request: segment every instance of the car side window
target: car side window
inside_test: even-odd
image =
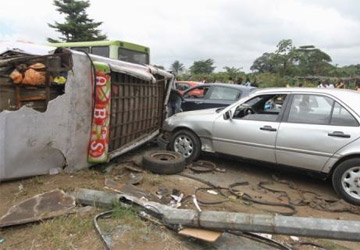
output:
[[[176,89],[183,91],[184,91],[190,88],[191,87],[187,84],[181,83],[177,84],[176,85]]]
[[[238,89],[225,87],[215,86],[217,87],[213,87],[213,89],[211,93],[210,94],[209,99],[214,100],[226,100],[233,101],[237,100],[240,96],[241,95],[241,91]]]
[[[340,103],[335,102],[330,123],[331,125],[342,126],[359,126],[359,124],[355,118],[344,108],[339,104]]]
[[[329,124],[331,116],[333,106],[334,102],[331,98],[323,96],[317,95],[301,94],[293,95],[293,99],[291,104],[287,122],[299,123],[318,124],[324,125]]]
[[[233,117],[235,119],[254,120],[265,121],[277,121],[281,110],[285,100],[287,96],[286,94],[271,94],[269,95],[265,95],[257,96],[251,99],[237,107],[235,113]]]
[[[203,99],[206,95],[208,91],[211,88],[208,86],[203,86],[201,87],[197,87],[190,90],[184,94],[184,98],[192,98]]]

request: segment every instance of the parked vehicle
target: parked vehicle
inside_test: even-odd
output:
[[[177,90],[182,94],[187,90],[200,84],[202,84],[201,82],[187,81],[176,81],[175,84]]]
[[[243,99],[224,109],[211,109],[181,113],[174,115],[166,120],[163,127],[163,133],[159,140],[161,146],[183,154],[188,161],[196,160],[199,156],[201,151],[221,153],[256,160],[320,172],[332,179],[333,186],[338,195],[350,203],[360,205],[360,93],[352,90],[330,89],[281,88],[257,91],[248,97]]]
[[[133,63],[138,64],[150,64],[150,48],[145,46],[128,42],[116,40],[112,40],[108,41],[93,41],[77,42],[55,43],[50,43],[49,46],[69,48],[73,50],[82,51],[92,54],[100,56]]]
[[[239,85],[229,84],[202,84],[202,85],[194,87],[184,92],[183,96],[184,100],[182,103],[182,107],[183,111],[189,111],[203,109],[219,107],[225,107],[246,96],[251,92],[257,88],[247,87]]]

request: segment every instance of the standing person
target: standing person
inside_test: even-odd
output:
[[[228,83],[230,84],[234,84],[234,82],[232,77],[229,77],[229,79]]]
[[[236,82],[236,84],[241,85],[243,82],[243,78],[239,77]]]
[[[244,85],[247,87],[250,87],[251,85],[251,83],[249,77],[247,77]]]
[[[357,89],[355,90],[360,91],[360,79],[357,79],[356,81],[357,85]]]
[[[335,87],[338,88],[345,88],[345,84],[343,83],[342,79],[339,79],[338,82]]]
[[[318,84],[318,88],[327,88],[326,84],[323,82],[319,81]]]
[[[251,86],[254,87],[258,88],[259,87],[257,83],[257,79],[255,78],[253,83],[251,83]]]
[[[177,113],[182,112],[181,105],[182,101],[184,100],[182,96],[178,90],[173,88],[172,88],[169,96],[168,107],[168,117],[169,117]]]

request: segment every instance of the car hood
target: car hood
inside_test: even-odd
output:
[[[194,115],[198,116],[199,115],[203,115],[216,114],[220,114],[216,112],[219,108],[213,108],[211,109],[206,109],[190,111],[182,112],[175,114],[174,117],[183,117],[191,115],[191,116]]]
[[[221,115],[220,112],[215,112],[220,108],[215,108],[211,109],[208,109],[192,111],[178,113],[172,116],[165,120],[163,127],[163,129],[167,131],[171,131],[176,128],[179,127],[183,127],[188,128],[195,131],[200,128],[208,130],[210,130],[211,127],[214,120]]]

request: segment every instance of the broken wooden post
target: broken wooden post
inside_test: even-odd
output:
[[[106,192],[84,189],[79,189],[73,194],[80,203],[88,205],[96,203],[106,204],[110,205],[113,201],[123,199],[134,203],[162,217],[164,224],[169,225],[180,225],[184,226],[226,231],[227,230],[276,234],[334,239],[341,240],[360,241],[360,221],[352,221],[301,217],[269,215],[261,214],[253,214],[213,211],[205,211],[199,212],[194,210],[184,209],[175,209],[155,202],[145,201],[135,197],[124,194],[113,194]]]

